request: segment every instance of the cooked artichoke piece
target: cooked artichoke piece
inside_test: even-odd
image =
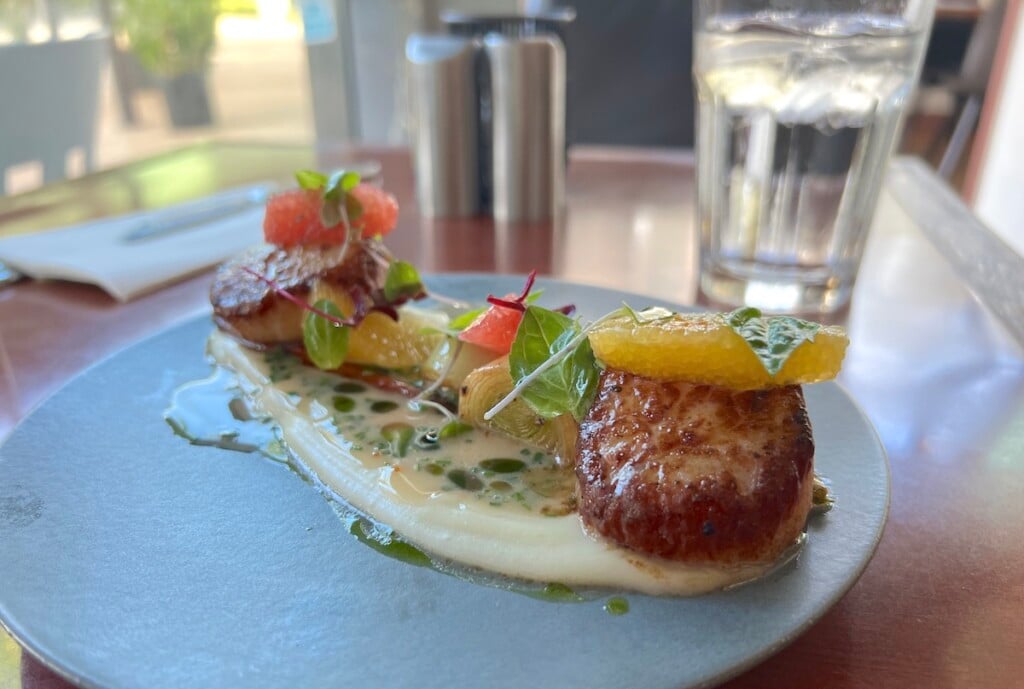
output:
[[[459,414],[468,423],[485,428],[489,428],[553,453],[560,463],[571,463],[574,457],[578,428],[576,421],[568,413],[550,420],[536,414],[526,403],[518,399],[489,421],[484,420],[484,414],[513,389],[514,385],[509,370],[508,360],[506,355],[472,371],[465,379],[460,389]]]

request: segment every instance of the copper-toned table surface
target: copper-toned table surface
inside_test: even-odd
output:
[[[890,196],[884,196],[846,322],[852,342],[840,381],[873,420],[889,453],[892,469],[892,512],[879,551],[859,582],[821,621],[776,656],[728,683],[728,688],[1014,688],[1024,686],[1024,354]],[[574,152],[569,165],[567,218],[557,226],[501,227],[486,219],[431,221],[417,215],[408,156],[393,150],[315,152],[298,147],[211,144],[189,149],[16,197],[0,198],[0,236],[172,202],[248,181],[287,178],[296,167],[336,165],[358,157],[382,161],[385,185],[398,196],[402,209],[399,227],[388,239],[395,253],[427,271],[525,272],[532,268],[564,279],[624,289],[685,303],[697,302],[693,162],[686,154],[588,149]],[[0,291],[0,439],[41,401],[85,367],[139,339],[205,311],[208,275],[200,275],[128,304],[119,304],[96,288],[60,282],[23,282]],[[27,655],[0,630],[0,688],[66,688],[66,683]]]

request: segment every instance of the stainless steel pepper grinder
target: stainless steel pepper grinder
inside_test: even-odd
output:
[[[495,219],[504,222],[539,221],[556,217],[564,206],[566,74],[565,51],[562,43],[555,34],[516,37],[490,32],[483,41],[490,76],[492,191],[492,208]]]

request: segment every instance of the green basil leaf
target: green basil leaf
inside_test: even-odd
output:
[[[307,355],[318,368],[325,370],[337,369],[343,363],[348,350],[350,328],[336,324],[311,311],[306,311],[303,323],[303,339]],[[322,299],[313,304],[315,308],[337,318],[344,318],[343,314],[333,301]]]
[[[356,187],[361,181],[361,175],[355,172],[349,171],[342,176],[341,183],[342,189],[346,192],[350,191]]]
[[[589,409],[596,391],[599,372],[588,338],[583,338],[574,350],[523,389],[519,397],[539,415],[548,418],[553,418],[569,412],[580,421]],[[530,305],[526,310],[509,353],[510,374],[517,385],[547,360],[562,351],[581,332],[579,326],[570,318],[560,313]]]
[[[301,188],[308,190],[322,190],[322,203],[320,213],[321,224],[328,228],[334,227],[343,221],[352,222],[363,215],[363,207],[357,198],[348,193],[360,183],[360,174],[351,171],[339,170],[329,176],[314,170],[300,170],[295,173],[296,180]],[[342,202],[345,209],[345,215],[342,214]]]
[[[385,299],[389,302],[394,302],[404,298],[414,298],[423,292],[423,286],[419,275],[414,266],[405,261],[395,260],[390,263],[385,279],[384,290]]]
[[[354,188],[360,181],[360,174],[351,171],[339,170],[330,175],[324,186],[323,196],[325,200],[340,201],[344,193]]]
[[[461,314],[451,319],[447,327],[453,331],[460,332],[464,330],[476,320],[480,316],[488,310],[488,307],[482,307]]]
[[[300,187],[306,190],[318,190],[324,187],[328,181],[328,177],[322,173],[312,170],[300,170],[295,173],[295,177]]]
[[[726,319],[731,328],[744,339],[770,375],[775,376],[795,350],[804,342],[813,341],[821,325],[788,316],[778,316],[764,317],[758,309],[745,306],[726,315]]]

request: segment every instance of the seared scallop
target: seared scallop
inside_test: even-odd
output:
[[[210,291],[215,320],[222,329],[250,343],[269,344],[302,339],[303,309],[279,294],[269,285],[268,280],[301,300],[305,300],[318,279],[347,292],[355,302],[369,306],[374,294],[382,288],[390,256],[381,243],[371,240],[350,242],[347,246],[298,246],[285,249],[271,245],[257,246],[220,266]]]
[[[649,555],[690,563],[732,564],[742,562],[767,562],[776,559],[802,532],[811,503],[814,445],[801,387],[792,386],[753,391],[737,391],[724,387],[655,380],[608,368],[601,375],[597,396],[582,425],[577,448],[577,474],[580,485],[580,514],[586,527],[616,544]]]

